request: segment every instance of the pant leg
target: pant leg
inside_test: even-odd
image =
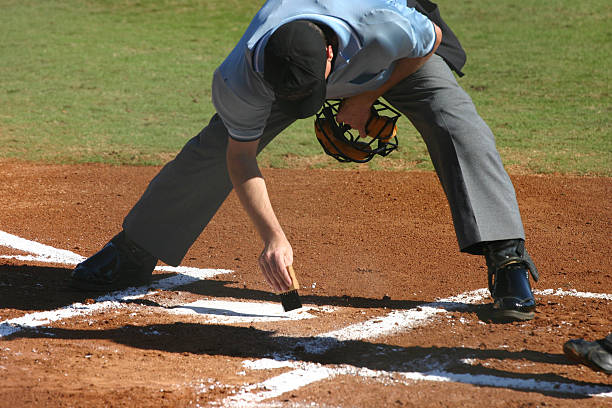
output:
[[[408,118],[423,137],[440,181],[448,199],[459,246],[462,251],[481,254],[481,242],[510,239],[524,239],[524,232],[513,185],[502,164],[492,132],[478,114],[470,97],[458,84],[447,64],[438,55],[434,55],[418,71],[397,85],[384,95],[385,99]]]
[[[195,137],[190,140],[173,160],[164,166],[151,182],[139,200],[124,219],[123,227],[128,237],[156,257],[170,265],[178,265],[192,245],[212,218],[233,188],[226,165],[226,153],[228,138],[228,132],[219,116],[215,114],[209,124]],[[258,148],[259,152],[279,133],[294,121],[283,114],[274,106]]]

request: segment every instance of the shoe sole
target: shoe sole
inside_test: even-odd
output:
[[[496,320],[505,321],[526,321],[534,319],[535,315],[535,312],[522,312],[514,310],[492,310],[491,317]]]
[[[605,373],[609,375],[612,374],[612,371],[603,369],[574,350],[570,348],[564,346],[563,349],[565,356],[569,359],[575,362],[586,366],[592,369],[592,370]]]

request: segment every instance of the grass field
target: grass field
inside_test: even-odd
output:
[[[234,45],[263,1],[209,0],[66,0],[62,1],[0,0],[0,157],[53,162],[104,162],[116,164],[163,164],[206,124],[213,112],[210,96],[211,73]],[[612,133],[610,129],[610,51],[612,6],[605,0],[519,0],[511,3],[492,0],[457,2],[442,0],[437,2],[468,52],[468,63],[460,83],[471,94],[479,110],[496,134],[498,147],[510,172],[590,174],[612,176]],[[312,132],[312,120],[302,120],[276,139],[262,155],[262,165],[276,167],[345,167],[324,156]],[[400,122],[400,151],[383,160],[375,160],[370,167],[400,169],[432,169],[425,146],[408,122]]]

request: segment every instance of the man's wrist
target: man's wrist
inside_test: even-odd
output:
[[[261,237],[265,244],[275,241],[286,240],[286,237],[279,223],[278,225],[262,227],[260,233]]]
[[[376,90],[372,91],[368,91],[363,93],[358,96],[361,100],[362,104],[365,105],[372,106],[376,101],[382,94]]]

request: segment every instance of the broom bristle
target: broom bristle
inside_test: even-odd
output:
[[[281,302],[285,312],[297,309],[302,307],[302,305],[297,289],[299,289],[299,284],[292,266],[290,264],[287,268],[289,274],[292,280],[292,285],[288,291],[280,294]]]
[[[285,312],[287,312],[303,307],[297,290],[292,290],[288,292],[281,293],[281,302]]]

